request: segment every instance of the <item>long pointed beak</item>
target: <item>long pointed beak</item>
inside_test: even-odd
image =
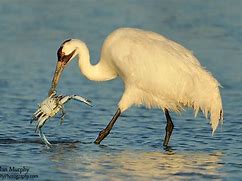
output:
[[[52,80],[51,89],[50,87],[48,95],[50,96],[55,90],[58,84],[58,82],[62,73],[64,69],[65,65],[63,62],[59,61],[57,61],[55,72]]]
[[[56,88],[61,75],[65,67],[71,59],[73,56],[75,52],[75,50],[74,50],[69,54],[68,55],[62,54],[61,49],[62,51],[62,47],[60,48],[59,49],[57,53],[58,59],[56,66],[55,72],[52,80],[52,84],[48,94],[50,96],[54,93]]]

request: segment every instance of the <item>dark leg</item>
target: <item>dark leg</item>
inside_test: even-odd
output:
[[[167,147],[169,142],[170,137],[172,133],[174,126],[168,111],[169,110],[165,109],[165,115],[167,120],[166,131],[165,140],[164,138],[163,146]]]
[[[100,132],[97,139],[96,139],[94,143],[99,144],[100,144],[100,143],[110,132],[113,126],[118,118],[121,114],[121,109],[120,111],[119,107],[112,119],[106,127],[106,128],[101,131]]]

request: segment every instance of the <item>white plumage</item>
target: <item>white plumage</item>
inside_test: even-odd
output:
[[[95,65],[90,65],[90,58],[88,49],[84,42],[74,39],[64,42],[62,46],[62,52],[67,55],[76,50],[71,59],[78,55],[79,59],[79,66],[82,74],[91,80],[98,81],[106,81],[120,76],[124,83],[125,89],[122,97],[118,105],[122,112],[134,105],[144,105],[149,108],[159,108],[178,112],[185,107],[190,107],[194,109],[196,114],[200,110],[204,113],[207,118],[210,112],[211,125],[214,133],[219,123],[223,118],[223,114],[222,103],[219,88],[220,84],[206,69],[202,67],[192,52],[175,42],[157,33],[131,28],[120,28],[109,35],[106,39],[101,50],[100,61]]]

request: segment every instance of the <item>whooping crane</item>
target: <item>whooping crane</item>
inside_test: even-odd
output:
[[[223,113],[222,102],[219,89],[220,84],[209,72],[202,67],[194,55],[188,50],[179,44],[157,33],[131,28],[120,28],[111,33],[104,42],[101,50],[100,61],[95,65],[90,64],[90,57],[88,48],[85,43],[77,39],[69,39],[62,43],[57,53],[58,59],[49,94],[50,96],[56,88],[62,72],[67,65],[74,57],[78,56],[79,66],[81,72],[87,79],[95,81],[107,81],[120,76],[124,83],[124,92],[118,105],[117,111],[105,129],[102,130],[95,141],[98,144],[109,134],[118,117],[127,109],[133,105],[144,105],[149,108],[159,108],[163,110],[167,119],[166,132],[163,145],[167,147],[174,126],[168,111],[180,112],[185,107],[190,107],[195,110],[195,117],[200,109],[207,117],[209,116],[213,134],[218,125],[223,119]]]

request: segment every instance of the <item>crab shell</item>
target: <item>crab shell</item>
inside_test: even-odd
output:
[[[37,120],[38,124],[37,122],[36,130],[37,130],[42,127],[47,120],[51,117],[53,117],[63,108],[63,104],[62,102],[57,99],[59,98],[53,97],[48,97],[40,104],[38,110],[34,113],[33,118],[33,120]]]

